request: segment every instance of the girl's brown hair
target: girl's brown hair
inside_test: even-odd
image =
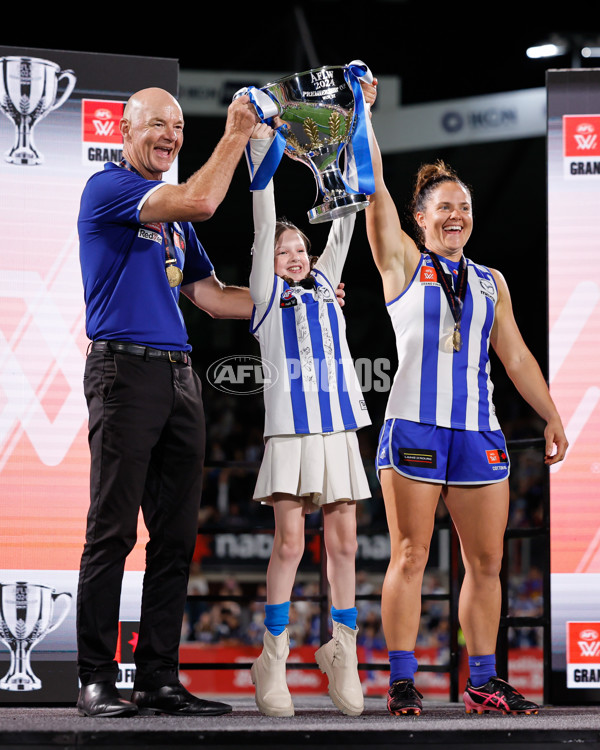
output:
[[[276,247],[282,234],[286,231],[290,230],[296,232],[301,238],[305,246],[307,254],[309,258],[311,271],[318,259],[318,256],[310,255],[311,243],[307,236],[294,224],[285,218],[281,218],[276,221],[275,234],[275,245]],[[291,280],[286,277],[283,277],[289,284]]]

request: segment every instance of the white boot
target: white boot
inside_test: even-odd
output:
[[[329,685],[329,694],[335,706],[345,714],[351,716],[358,716],[364,711],[364,698],[357,667],[358,663],[356,645],[358,629],[353,630],[343,624],[333,621],[333,638],[316,651],[315,656],[318,665],[323,673],[327,674]]]
[[[286,628],[280,635],[275,636],[266,629],[263,640],[263,649],[260,655],[251,668],[251,675],[252,681],[255,686],[255,699],[257,706],[262,714],[275,717],[286,717],[294,715],[294,707],[286,681],[286,662],[289,652],[289,635]]]

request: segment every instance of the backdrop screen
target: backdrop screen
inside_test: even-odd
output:
[[[549,71],[548,76],[548,251],[549,275],[550,387],[565,425],[570,445],[566,460],[551,471],[551,543],[552,669],[557,673],[554,688],[556,699],[571,697],[578,702],[586,699],[586,690],[597,700],[600,686],[600,484],[600,346],[600,70],[582,69],[569,71]]]
[[[76,221],[82,188],[91,174],[122,155],[118,123],[125,101],[135,90],[155,84],[177,94],[178,64],[172,61],[47,50],[0,47],[0,221],[4,229],[0,290],[0,622],[0,661],[18,650],[16,602],[27,611],[25,628],[35,628],[32,611],[42,612],[41,635],[33,653],[36,661],[63,659],[73,668],[75,647],[74,604],[89,496],[89,455],[87,443],[87,417],[82,382],[87,345]],[[0,662],[0,700],[60,700],[77,687],[76,679],[16,688],[17,680],[4,679]],[[141,524],[138,545],[128,559],[122,617],[134,619],[138,611],[140,571],[143,567],[144,528]],[[41,678],[45,664],[31,667]]]

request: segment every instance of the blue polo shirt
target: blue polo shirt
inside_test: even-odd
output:
[[[165,271],[165,246],[160,224],[140,224],[139,213],[147,195],[166,183],[147,180],[134,172],[110,163],[89,179],[82,193],[78,223],[80,258],[86,308],[86,333],[90,340],[114,340],[131,342],[166,350],[191,350],[183,317],[178,303],[180,287],[169,287]],[[191,224],[186,222],[170,224],[175,237],[173,252],[177,260],[177,266],[183,270],[183,285],[209,277],[213,271],[213,266],[200,243]]]

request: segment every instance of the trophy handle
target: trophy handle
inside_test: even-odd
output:
[[[52,594],[53,603],[57,601],[61,597],[65,596],[68,597],[68,602],[64,608],[61,614],[57,619],[55,623],[50,626],[46,631],[45,634],[51,633],[59,627],[62,623],[70,610],[71,603],[72,597],[71,593],[67,592],[62,592],[57,594]]]
[[[66,87],[59,100],[54,103],[48,111],[49,113],[62,105],[71,94],[75,85],[77,79],[73,71],[69,69],[61,71],[58,77],[58,83],[64,78],[68,79]]]

